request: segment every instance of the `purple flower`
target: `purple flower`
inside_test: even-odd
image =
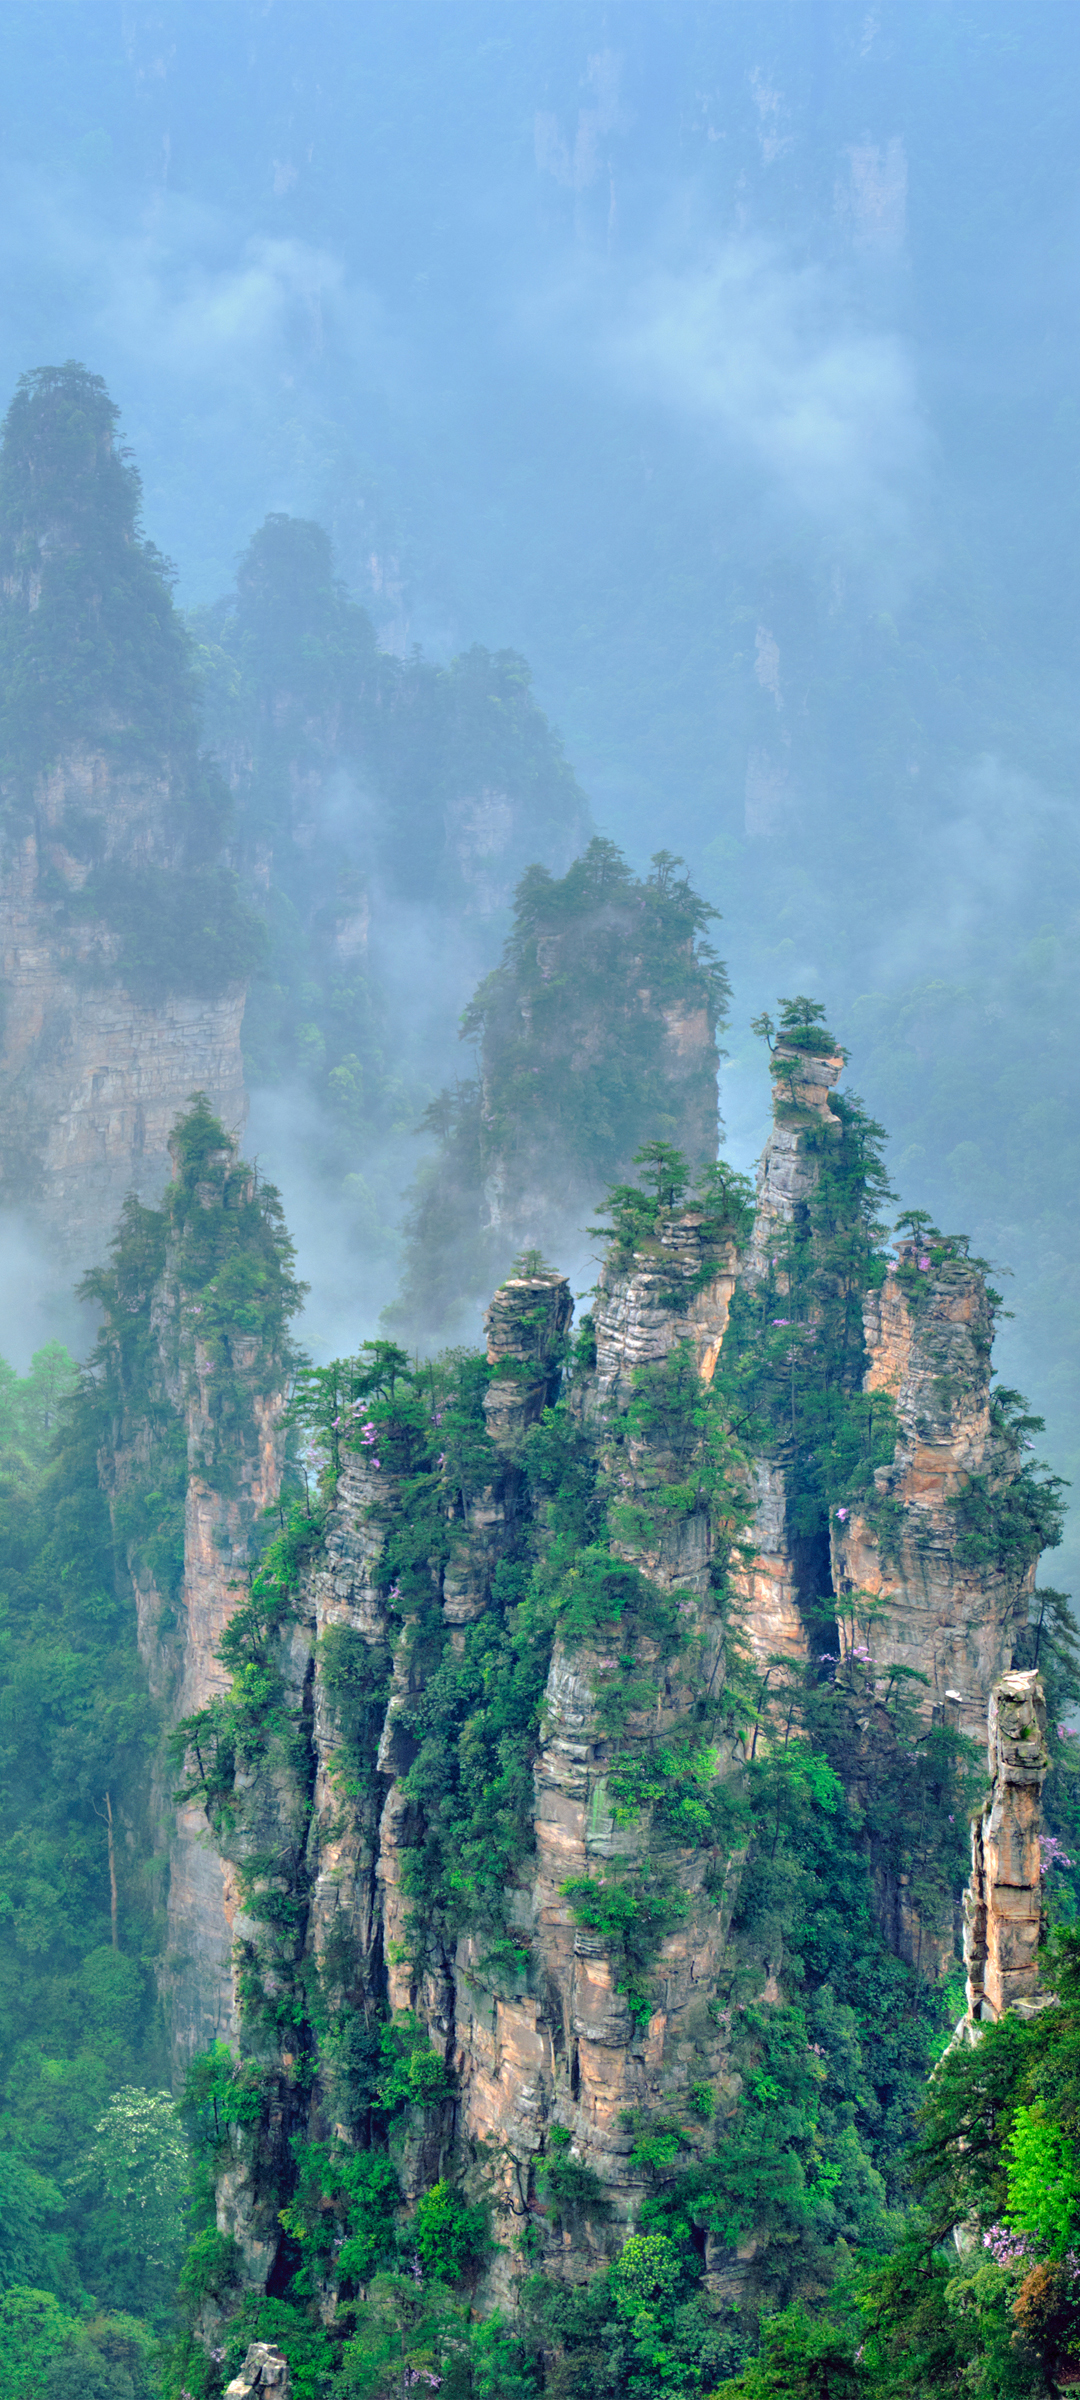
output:
[[[779,1318],[775,1318],[771,1321],[774,1326],[781,1327],[789,1326],[790,1320]]]
[[[849,1514],[848,1507],[838,1507],[836,1511],[836,1515],[838,1519],[842,1523],[846,1521]]]
[[[838,1658],[837,1654],[825,1653],[819,1655],[818,1663],[838,1663]]]
[[[1043,1880],[1052,1867],[1059,1866],[1066,1869],[1071,1868],[1074,1863],[1066,1853],[1063,1846],[1054,1834],[1049,1833],[1039,1836],[1040,1856],[1040,1875]]]
[[[918,1259],[918,1270],[924,1272],[929,1270],[931,1263],[929,1256],[924,1255]]]
[[[1023,2234],[1015,2233],[1000,2223],[996,2223],[983,2233],[983,2245],[989,2249],[996,2262],[1003,2267],[1014,2267],[1025,2261],[1028,2255],[1028,2242]]]

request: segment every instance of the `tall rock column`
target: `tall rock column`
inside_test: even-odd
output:
[[[864,1318],[868,1358],[864,1390],[885,1395],[895,1407],[898,1435],[893,1461],[876,1471],[874,1502],[833,1518],[830,1533],[843,1640],[865,1642],[879,1671],[900,1666],[926,1678],[926,1704],[972,1738],[982,1739],[991,1687],[1010,1663],[1032,1585],[1041,1538],[1036,1531],[1027,1549],[1017,1545],[1019,1519],[1011,1503],[1019,1492],[1024,1459],[1018,1441],[992,1412],[990,1391],[992,1315],[983,1274],[957,1247],[928,1237],[928,1246],[907,1240],[883,1284],[867,1296]],[[1009,1519],[1009,1540],[995,1543],[994,1528]]]
[[[830,1107],[830,1097],[844,1066],[844,1052],[829,1041],[821,1048],[804,1048],[780,1035],[772,1052],[773,1122],[757,1169],[754,1226],[739,1268],[739,1282],[753,1290],[776,1264],[816,1186],[820,1171],[822,1138],[840,1140],[842,1125]],[[764,1671],[777,1656],[801,1663],[810,1655],[807,1630],[800,1603],[800,1561],[790,1523],[787,1480],[783,1457],[762,1455],[753,1462],[754,1514],[745,1560],[736,1572],[750,1650]]]
[[[1041,1912],[1041,1795],[1048,1767],[1045,1694],[1037,1671],[1010,1672],[996,1680],[990,1695],[987,1732],[990,1793],[972,1828],[972,1873],[965,1899],[965,1956],[969,2023],[997,2022],[1008,2009],[1030,2014],[1038,1992],[1037,1954]]]
[[[640,1370],[665,1372],[684,1343],[689,1375],[707,1384],[714,1370],[735,1279],[732,1244],[706,1238],[703,1216],[692,1210],[661,1218],[655,1238],[630,1263],[604,1268],[594,1312],[597,1363],[581,1394],[580,1415],[600,1440],[615,1502],[637,1517],[635,1538],[616,1532],[610,1546],[613,1574],[622,1560],[666,1595],[678,1592],[689,1649],[661,1667],[658,1643],[627,1628],[572,1642],[557,1633],[547,1681],[541,1744],[534,1768],[536,1861],[513,1897],[512,1917],[530,1952],[522,1989],[494,1992],[477,1943],[459,1942],[456,1957],[456,2044],[464,2125],[473,2139],[499,2145],[505,2164],[499,2195],[508,2238],[529,2207],[535,2165],[554,2126],[572,2137],[571,2156],[598,2178],[601,2208],[548,2246],[548,2265],[574,2281],[625,2232],[645,2185],[629,2157],[635,2143],[626,2112],[677,2101],[693,2076],[717,2072],[724,2042],[704,2007],[726,1939],[732,1895],[707,1887],[708,1852],[672,1847],[660,1864],[648,1855],[647,1825],[620,1820],[608,1786],[618,1764],[688,1718],[696,1691],[717,1677],[723,1646],[722,1601],[711,1581],[714,1541],[708,1508],[665,1510],[664,1483],[678,1475],[664,1424],[651,1433],[625,1420]],[[649,1977],[650,2004],[645,2019],[609,1938],[580,1921],[565,1886],[659,1874],[678,1892],[677,1925],[663,1939]],[[602,1706],[620,1646],[633,1648],[656,1693],[613,1735]]]
[[[276,1195],[263,1187],[204,1103],[175,1126],[171,1146],[174,1176],[159,1210],[128,1202],[109,1266],[88,1278],[88,1293],[104,1307],[105,1323],[97,1355],[112,1414],[112,1436],[100,1462],[119,1547],[132,1581],[142,1656],[168,1722],[175,1725],[223,1697],[231,1679],[219,1656],[221,1638],[249,1586],[251,1567],[266,1539],[264,1513],[278,1498],[283,1462],[288,1316],[300,1302]],[[215,2039],[233,2039],[238,2023],[233,1950],[239,1932],[237,1875],[213,1841],[202,1808],[172,1805],[177,1770],[161,1760],[156,1781],[159,1834],[167,1868],[167,1942],[162,1982],[175,2070]]]
[[[247,1113],[239,1035],[247,981],[257,954],[256,928],[241,904],[225,860],[230,795],[200,749],[191,653],[161,558],[141,534],[139,476],[115,438],[117,413],[100,379],[69,365],[23,378],[4,425],[0,471],[0,1207],[19,1207],[76,1266],[102,1256],[128,1191],[156,1202],[169,1174],[168,1136],[181,1107],[200,1089],[231,1130],[240,1131]]]

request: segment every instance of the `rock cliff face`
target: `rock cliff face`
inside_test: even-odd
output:
[[[175,990],[150,1001],[134,996],[119,960],[120,936],[95,912],[77,913],[89,866],[66,847],[65,832],[77,813],[82,844],[93,839],[97,858],[123,868],[172,861],[170,780],[122,771],[102,754],[81,747],[66,752],[37,786],[30,824],[9,842],[0,871],[0,960],[4,1005],[0,1077],[0,1201],[27,1209],[74,1267],[102,1256],[127,1192],[157,1200],[169,1176],[168,1135],[193,1092],[200,1089],[230,1130],[241,1133],[247,1112],[240,1038],[246,988],[239,981],[210,997]]]
[[[996,1681],[990,1695],[987,1730],[989,1795],[972,1825],[972,1876],[965,1898],[964,1950],[969,2024],[997,2023],[1006,2010],[1030,2011],[1038,1996],[1037,1954],[1042,1904],[1041,1797],[1048,1767],[1045,1694],[1037,1671],[1009,1672]]]
[[[990,1415],[991,1317],[983,1275],[950,1245],[904,1242],[898,1265],[866,1300],[866,1393],[886,1393],[896,1407],[898,1434],[893,1460],[875,1474],[876,1497],[887,1504],[876,1525],[858,1507],[831,1521],[834,1587],[841,1601],[841,1642],[868,1644],[879,1669],[911,1669],[925,1678],[925,1706],[972,1738],[981,1739],[990,1689],[1011,1659],[1035,1574],[1035,1562],[1021,1553],[1013,1560],[985,1556],[986,1545],[965,1537],[964,1494],[985,1484],[990,1508],[1008,1497],[1018,1466],[1018,1445]]]
[[[0,1202],[27,1210],[73,1264],[101,1257],[127,1191],[156,1198],[168,1175],[168,1132],[195,1089],[238,1131],[246,1114],[238,1037],[254,937],[223,860],[229,795],[199,750],[189,645],[173,603],[165,564],[141,533],[139,475],[116,439],[117,414],[100,379],[72,365],[24,377],[5,421],[0,459],[0,979],[4,1007],[0,1075]]]
[[[838,1306],[848,1330],[826,1421],[858,1501],[829,1509],[834,1607],[853,1789],[871,1773],[870,1749],[899,1754],[888,1703],[897,1661],[928,1676],[917,1706],[953,1728],[984,1712],[1030,1580],[1031,1526],[1014,1542],[1024,1484],[1018,1440],[988,1408],[989,1307],[978,1268],[936,1236],[886,1271],[863,1198],[852,1216],[829,1161],[853,1156],[852,1118],[829,1106],[836,1054],[796,1054],[762,1172],[754,1237],[734,1185],[696,1205],[627,1202],[575,1346],[567,1281],[527,1265],[497,1290],[467,1428],[462,1391],[384,1345],[333,1422],[340,1459],[327,1521],[283,1584],[279,1617],[255,1630],[251,1672],[277,1695],[260,1732],[247,1720],[242,1681],[214,1717],[224,1678],[206,1657],[228,1609],[224,1551],[238,1564],[255,1503],[277,1474],[273,1403],[250,1407],[249,1471],[236,1522],[194,1485],[184,1563],[192,1646],[176,1685],[218,1763],[199,1784],[224,1867],[175,1872],[189,1945],[217,1998],[204,2031],[233,2024],[224,1945],[229,1916],[241,1991],[239,2047],[267,2102],[257,2133],[234,2131],[218,2188],[220,2229],[235,2236],[248,2281],[276,2287],[291,2135],[351,2144],[358,2138],[349,2049],[385,2019],[420,2030],[446,2080],[411,2121],[395,2166],[410,2204],[457,2158],[492,2201],[501,2244],[492,2287],[511,2297],[517,2243],[571,2282],[618,2248],[653,2184],[641,2128],[658,2125],[694,2156],[694,2093],[734,2123],[741,2088],[734,1989],[765,2014],[784,2005],[784,1940],[768,1919],[750,1942],[739,1929],[748,1842],[737,1811],[754,1755],[786,1754],[791,1694],[810,1671],[806,1510],[824,1506],[801,1454],[803,1400],[828,1374]],[[902,1870],[878,1913],[902,1957],[936,1957]],[[755,2255],[719,2241],[705,2213],[698,2234],[718,2302],[738,2297]],[[1025,1900],[1011,1941],[985,1934],[987,2006],[1024,1966]],[[1005,1921],[1003,1834],[992,1809],[981,1836],[984,1886]],[[193,1446],[215,1413],[195,1343],[184,1402]],[[528,1657],[537,1699],[515,1720],[508,1693]],[[494,1748],[483,1728],[500,1676],[509,1699]],[[444,1855],[454,1812],[471,1818],[470,1848]],[[580,2176],[573,2206],[560,2207],[553,2159]],[[966,1643],[963,1707],[951,1697],[959,1641]],[[996,1702],[1006,1746],[1020,1689]],[[496,1891],[485,1881],[487,1849],[505,1861]],[[892,1456],[878,1459],[877,1394]],[[664,1777],[674,1778],[684,1813],[666,1805]]]
[[[765,1273],[770,1258],[803,1209],[820,1176],[820,1138],[839,1139],[840,1127],[828,1101],[843,1069],[844,1053],[835,1048],[805,1051],[780,1036],[772,1052],[774,1121],[758,1168],[754,1227],[742,1267],[743,1278],[752,1285]]]
[[[251,1561],[265,1540],[263,1514],[279,1497],[284,1450],[283,1315],[294,1305],[271,1202],[269,1217],[253,1176],[208,1110],[200,1108],[174,1128],[170,1157],[174,1179],[158,1211],[129,1203],[112,1266],[94,1280],[107,1317],[97,1359],[112,1403],[111,1439],[100,1468],[130,1583],[150,1686],[171,1725],[214,1703],[230,1686],[220,1644],[249,1586]],[[165,1880],[167,1931],[161,1982],[175,2067],[180,2075],[193,2053],[238,2035],[237,1951],[246,1930],[234,1872],[209,1837],[202,1809],[172,1803],[177,1767],[160,1762],[155,1807]],[[217,1307],[230,1284],[265,1304],[244,1310],[250,1330],[222,1329]]]

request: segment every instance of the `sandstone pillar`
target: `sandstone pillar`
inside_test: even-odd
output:
[[[1045,1694],[1036,1670],[1010,1672],[1000,1677],[990,1693],[988,1721],[988,1766],[992,1785],[987,1802],[972,1826],[972,1874],[965,1900],[964,1951],[968,1982],[968,2018],[974,2022],[997,2022],[1009,2007],[1024,2011],[1036,1998],[1038,1983],[1037,1955],[1041,1907],[1041,1793],[1048,1767]]]

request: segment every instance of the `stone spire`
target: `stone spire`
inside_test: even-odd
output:
[[[1008,2008],[1027,2015],[1038,2007],[1038,1947],[1041,1907],[1041,1793],[1048,1767],[1045,1696],[1037,1670],[1004,1673],[991,1689],[988,1716],[988,1766],[992,1789],[972,1828],[972,1874],[965,1898],[964,1954],[967,1973],[968,2024],[997,2022]]]

